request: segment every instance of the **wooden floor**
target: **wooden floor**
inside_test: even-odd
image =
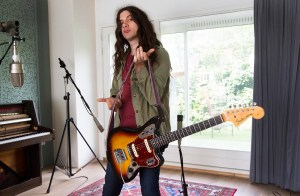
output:
[[[54,173],[49,193],[47,193],[52,172],[52,168],[47,169],[43,171],[43,184],[40,186],[18,195],[23,196],[35,196],[39,195],[58,196],[65,196],[69,194],[74,191],[78,190],[94,182],[101,178],[103,178],[105,173],[99,162],[95,160],[83,168],[77,173],[74,176],[70,177],[63,172],[64,171],[56,170]],[[271,185],[253,184],[249,183],[249,179],[230,176],[218,175],[188,170],[185,170],[185,178],[186,182],[196,182],[214,185],[225,186],[238,189],[234,196],[300,196],[300,193],[296,193],[281,189],[276,186]],[[172,168],[162,168],[161,173],[161,177],[171,178],[173,179],[180,180],[181,173],[180,168],[176,169]],[[103,163],[104,168],[106,163]],[[77,170],[72,171],[76,172]]]

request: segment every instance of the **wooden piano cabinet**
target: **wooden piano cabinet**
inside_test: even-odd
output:
[[[40,165],[41,157],[40,159],[41,147],[39,143],[32,145],[20,148],[6,150],[0,152],[0,196],[15,195],[33,188],[42,184],[41,169]]]
[[[22,103],[8,104],[0,105],[0,195],[15,195],[33,188],[42,184],[41,169],[41,143],[44,142],[54,140],[54,133],[52,129],[40,125],[35,110],[34,105],[32,100],[23,100]]]

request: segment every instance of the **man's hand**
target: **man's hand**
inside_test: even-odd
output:
[[[97,98],[97,102],[106,102],[107,105],[110,111],[111,109],[112,111],[114,104],[115,103],[115,111],[122,106],[121,100],[119,98],[117,101],[117,99],[113,97],[110,97],[106,98]],[[115,102],[116,101],[116,104]]]
[[[145,60],[146,62],[149,58],[149,57],[155,50],[156,49],[152,48],[147,52],[144,52],[142,46],[139,46],[136,50],[136,52],[134,56],[134,67],[137,74],[144,66],[145,68]]]

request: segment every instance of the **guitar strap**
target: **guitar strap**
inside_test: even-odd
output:
[[[108,132],[109,133],[114,127],[114,118],[115,106],[118,100],[122,98],[121,97],[125,83],[129,77],[134,64],[133,60],[132,60],[129,70],[124,80],[123,80],[119,90],[115,98],[111,112],[109,123]],[[107,135],[108,136],[110,134],[107,134]]]
[[[153,68],[151,64],[150,59],[148,59],[148,63],[149,73],[150,75],[152,88],[155,96],[156,101],[156,105],[158,112],[160,123],[163,122],[164,122],[165,118],[161,105],[161,101],[156,87],[155,82]]]

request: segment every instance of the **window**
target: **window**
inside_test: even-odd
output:
[[[184,114],[184,119],[183,124],[187,126],[198,123],[220,114],[225,110],[229,109],[229,106],[244,107],[252,103],[253,85],[254,40],[254,30],[252,16],[252,11],[238,12],[184,19],[161,22],[161,40],[164,46],[169,52],[172,64],[171,93],[170,97],[171,117],[172,130],[176,130],[177,126],[177,114]],[[251,131],[252,119],[250,118],[239,127],[235,127],[231,122],[226,122],[184,138],[182,141],[183,146],[234,150],[243,151],[250,151],[251,139]]]

